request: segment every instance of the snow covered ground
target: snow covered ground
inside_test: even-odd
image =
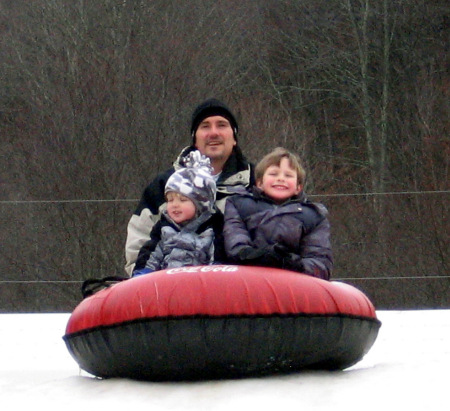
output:
[[[38,409],[51,410],[90,410],[100,406],[102,410],[156,410],[234,411],[241,410],[350,410],[448,410],[450,354],[450,310],[425,310],[421,311],[378,311],[378,317],[383,323],[377,341],[362,361],[347,370],[339,372],[303,372],[291,375],[248,379],[185,383],[163,383],[141,382],[121,379],[99,380],[81,371],[68,352],[62,339],[69,314],[0,314],[0,401],[2,410]]]

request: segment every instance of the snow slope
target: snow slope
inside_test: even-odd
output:
[[[205,411],[246,409],[251,410],[380,410],[439,410],[448,408],[448,369],[450,365],[450,310],[427,310],[423,311],[378,311],[378,317],[383,323],[377,340],[369,353],[355,366],[340,372],[303,372],[290,375],[248,379],[185,383],[163,383],[141,382],[121,379],[99,380],[81,371],[68,352],[62,339],[69,314],[0,314],[0,394],[2,410],[14,410],[44,407],[45,410],[90,410],[100,406],[104,409],[149,410],[186,410]]]

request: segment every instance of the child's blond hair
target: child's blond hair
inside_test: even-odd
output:
[[[290,167],[296,171],[297,177],[297,183],[303,186],[305,182],[306,177],[306,173],[300,162],[300,159],[296,155],[289,151],[281,147],[277,147],[271,152],[262,158],[256,166],[255,169],[255,178],[257,182],[261,182],[263,178],[264,173],[269,167],[274,165],[279,166],[283,158],[287,158],[289,162]]]

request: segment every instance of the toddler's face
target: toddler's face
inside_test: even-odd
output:
[[[291,197],[297,194],[301,191],[302,187],[298,182],[296,171],[291,167],[287,158],[282,158],[280,164],[269,166],[264,173],[261,181],[257,181],[256,185],[268,196],[277,202],[281,203]]]
[[[187,197],[178,193],[174,192],[168,192],[166,196],[167,202],[167,211],[169,216],[178,224],[185,222],[194,218],[196,213],[196,208],[194,203]]]

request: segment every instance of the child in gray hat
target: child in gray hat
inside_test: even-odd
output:
[[[184,160],[184,167],[178,170],[170,176],[165,187],[165,195],[167,203],[167,208],[162,214],[160,221],[154,226],[150,234],[150,239],[141,247],[132,277],[163,269],[176,267],[212,264],[224,255],[222,238],[223,216],[215,211],[216,185],[212,172],[209,158],[201,155],[199,151],[192,151]]]

